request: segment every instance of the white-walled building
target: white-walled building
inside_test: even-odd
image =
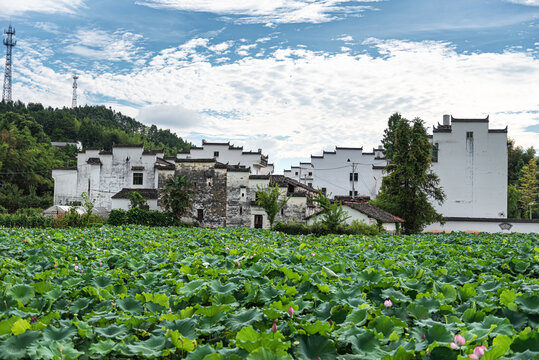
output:
[[[265,175],[272,174],[274,169],[273,164],[268,164],[268,155],[263,155],[261,149],[255,152],[253,151],[244,151],[242,147],[237,147],[230,144],[230,142],[223,143],[215,142],[208,142],[203,139],[201,147],[192,147],[189,151],[178,153],[177,158],[180,159],[212,159],[212,158],[221,163],[236,166],[242,166],[250,168],[252,174],[259,175]]]
[[[111,152],[95,149],[87,149],[77,154],[77,166],[72,168],[53,168],[52,175],[54,182],[54,205],[63,205],[79,204],[83,202],[81,194],[86,193],[91,201],[95,200],[95,205],[103,207],[109,210],[113,207],[113,196],[117,194],[126,194],[127,189],[135,189],[144,194],[149,194],[148,189],[157,189],[158,179],[157,159],[163,157],[163,152],[145,151],[142,145],[114,145]],[[123,208],[123,199],[117,196],[118,207]],[[148,203],[152,206],[152,201]]]
[[[444,115],[443,122],[433,129],[432,143],[435,149],[432,165],[432,170],[440,179],[440,184],[446,195],[446,199],[441,206],[435,203],[435,207],[444,217],[495,218],[507,218],[507,178],[508,174],[507,157],[507,129],[489,129],[489,118],[481,119],[456,119],[449,115]]]
[[[363,148],[340,147],[336,147],[334,151],[324,151],[322,155],[318,156],[311,155],[311,161],[308,163],[302,163],[298,166],[294,166],[289,170],[284,170],[284,175],[311,186],[333,196],[375,197],[380,188],[383,175],[383,170],[386,164],[382,148],[375,149],[371,152],[363,152]]]

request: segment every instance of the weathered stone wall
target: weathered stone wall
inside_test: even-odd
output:
[[[178,176],[186,175],[192,186],[193,194],[191,200],[191,217],[193,221],[198,221],[202,226],[215,227],[223,227],[227,226],[226,208],[227,202],[227,182],[226,169],[215,168],[215,162],[197,162],[194,160],[191,162],[180,162],[176,164],[176,170],[175,175]],[[200,220],[197,218],[198,210],[202,210],[204,219]]]

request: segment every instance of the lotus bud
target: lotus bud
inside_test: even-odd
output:
[[[384,306],[388,307],[388,308],[392,306],[393,305],[391,300],[389,299],[384,301]]]
[[[275,321],[272,326],[271,330],[273,333],[277,332],[277,324]]]
[[[466,342],[465,338],[462,336],[458,334],[454,337],[454,343],[458,346],[463,346]]]
[[[289,306],[288,313],[291,317],[292,316],[294,315],[294,310],[292,306]]]

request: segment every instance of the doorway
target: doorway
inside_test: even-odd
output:
[[[254,228],[261,229],[263,228],[263,215],[254,215]]]

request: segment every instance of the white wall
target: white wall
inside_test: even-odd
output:
[[[539,222],[527,222],[520,220],[516,222],[509,219],[499,219],[499,221],[448,221],[444,224],[436,223],[428,225],[424,230],[424,232],[449,232],[453,231],[474,232],[503,233],[535,233],[539,234]],[[503,230],[500,226],[500,224],[511,224],[511,229],[507,230]]]
[[[77,181],[77,170],[55,169],[52,172],[52,176],[54,180],[54,205],[67,205],[71,202],[77,197],[76,187]]]
[[[488,133],[488,121],[458,122],[453,120],[451,132],[433,132],[432,144],[438,144],[438,162],[432,162],[432,171],[437,174],[447,198],[441,206],[434,202],[435,208],[445,217],[500,218],[506,218],[507,211],[507,133]],[[467,142],[467,132],[473,132],[473,142]]]
[[[128,199],[111,199],[111,204],[112,202],[111,208],[114,209],[118,209],[129,210],[130,208],[130,200]],[[160,210],[160,206],[159,208],[157,204],[157,199],[150,199],[146,201],[148,205],[150,210]]]

